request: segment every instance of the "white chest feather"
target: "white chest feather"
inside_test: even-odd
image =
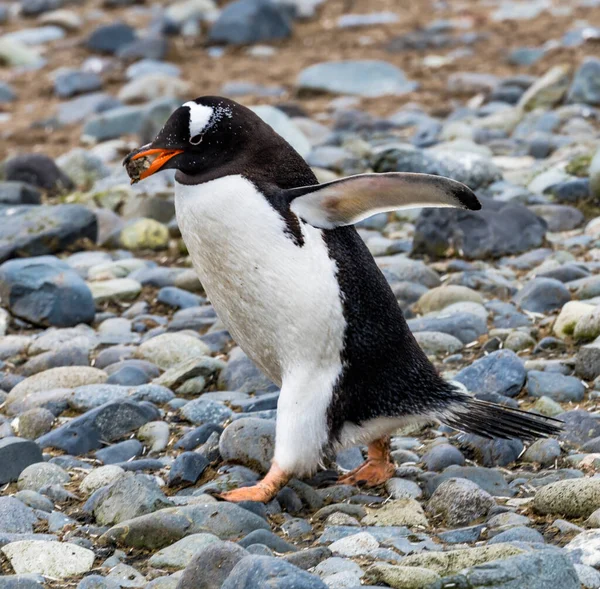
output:
[[[335,262],[330,258],[320,230],[308,225],[302,225],[304,244],[301,248],[286,234],[284,221],[252,183],[238,174],[193,186],[176,184],[175,200],[178,223],[195,268],[211,302],[236,341],[253,360],[278,384],[287,376],[300,373],[308,367],[315,372],[335,372],[339,369],[345,327]]]

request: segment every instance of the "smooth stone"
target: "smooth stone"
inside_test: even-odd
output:
[[[0,184],[0,204],[15,205],[41,205],[41,192],[39,188],[25,182],[15,181],[2,181]]]
[[[468,391],[479,394],[497,393],[509,397],[517,396],[523,387],[527,374],[522,360],[513,352],[509,350],[499,350],[477,360],[472,364],[459,372],[453,379],[466,386]]]
[[[224,390],[244,392],[248,393],[258,391],[273,391],[276,387],[253,363],[240,348],[236,347],[230,351],[228,363],[219,375],[218,384],[219,388]]]
[[[472,466],[459,466],[453,465],[448,467],[440,474],[427,480],[426,485],[427,491],[431,494],[446,480],[452,478],[462,478],[470,480],[489,493],[493,496],[507,497],[513,495],[500,471],[495,469]]]
[[[211,542],[199,549],[192,557],[180,577],[177,589],[220,589],[223,583],[238,562],[249,554],[245,549],[232,542],[223,542],[215,543]]]
[[[142,287],[140,283],[130,278],[122,278],[109,280],[92,282],[87,283],[95,302],[100,303],[108,301],[117,301],[130,300],[135,298],[140,294]]]
[[[369,510],[367,515],[362,521],[363,525],[385,526],[429,527],[429,524],[421,505],[414,499],[407,498],[403,499],[392,500],[379,509]]]
[[[443,309],[454,303],[468,301],[483,304],[483,297],[477,292],[467,287],[455,285],[446,285],[431,289],[422,295],[416,304],[422,313],[427,313]]]
[[[192,485],[196,483],[210,463],[203,455],[195,452],[185,452],[176,457],[171,467],[167,483],[169,486],[182,485],[180,484]]]
[[[581,318],[585,316],[590,312],[594,310],[594,306],[580,301],[570,301],[564,304],[553,326],[553,333],[559,337],[564,338],[573,334],[577,324]]]
[[[22,471],[17,482],[17,486],[19,490],[28,490],[39,491],[48,485],[56,484],[61,485],[70,482],[69,474],[62,468],[55,464],[43,462],[39,462],[29,466]]]
[[[388,62],[375,60],[347,60],[318,63],[303,70],[298,76],[297,85],[300,89],[368,97],[378,97],[388,95],[401,95],[412,91],[416,88],[416,84],[406,79],[403,71]]]
[[[600,375],[600,338],[598,338],[591,343],[581,346],[577,352],[576,356],[575,373],[582,378],[586,380],[592,380]]]
[[[33,510],[15,497],[8,496],[0,497],[0,533],[31,533],[35,524],[39,521]]]
[[[93,551],[71,543],[24,540],[5,545],[0,549],[9,560],[14,571],[18,574],[38,573],[51,578],[62,579],[75,575],[80,575],[87,572],[92,568],[95,556]]]
[[[472,482],[465,479],[449,479],[440,484],[432,495],[427,506],[427,512],[434,518],[441,518],[451,527],[467,525],[486,515],[495,504],[494,500],[491,495]]]
[[[210,354],[210,350],[206,344],[200,340],[190,335],[175,333],[165,333],[157,336],[145,341],[139,346],[137,354],[140,357],[151,362],[160,368],[164,370],[171,368],[187,360],[195,359],[199,356],[205,356]]]
[[[585,393],[585,387],[581,381],[577,378],[554,373],[535,371],[529,371],[527,374],[527,391],[530,396],[539,397],[546,396],[558,402],[578,402],[583,400]]]
[[[546,278],[535,278],[527,283],[517,294],[514,298],[515,303],[525,310],[538,313],[546,313],[561,308],[571,300],[571,295],[568,290],[560,281]]]
[[[375,582],[384,582],[386,585],[395,589],[421,589],[425,587],[434,587],[439,585],[440,579],[440,575],[434,571],[421,567],[415,567],[397,566],[379,562],[372,565],[367,571],[368,577]]]
[[[42,463],[43,457],[40,449],[38,445],[31,441],[15,437],[6,437],[0,440],[0,484],[4,484],[16,481],[25,469],[36,463]]]
[[[579,318],[575,326],[573,333],[574,338],[578,341],[586,341],[593,340],[600,336],[600,306],[597,306],[587,312]]]
[[[487,328],[486,321],[480,317],[471,313],[457,313],[452,315],[439,315],[435,317],[426,317],[408,320],[408,326],[414,333],[426,331],[429,332],[439,332],[446,333],[455,337],[464,344],[474,341],[487,332]]]
[[[125,472],[123,469],[115,465],[105,465],[93,469],[81,482],[79,487],[80,491],[88,496],[102,487],[110,485],[123,476]]]
[[[54,414],[47,409],[38,407],[29,410],[21,414],[18,419],[18,429],[19,435],[27,439],[35,439],[51,430],[55,419]]]
[[[103,53],[114,54],[121,48],[134,41],[136,37],[135,30],[131,27],[123,23],[113,23],[115,24],[103,25],[96,28],[89,36],[86,41],[86,47],[92,51]]]
[[[290,36],[292,31],[289,15],[281,4],[272,3],[265,0],[236,0],[225,7],[209,31],[209,42],[238,45],[246,45],[266,41],[286,38]]]
[[[234,412],[222,403],[215,401],[211,401],[204,398],[200,398],[188,402],[179,410],[183,418],[196,425],[207,423],[212,423],[220,425],[229,420]]]
[[[421,460],[426,466],[429,471],[442,471],[447,467],[451,465],[456,465],[463,466],[465,463],[465,459],[461,451],[449,444],[438,444],[423,455]]]
[[[597,568],[600,564],[600,530],[591,530],[580,533],[564,547],[572,562],[579,564],[583,564]]]
[[[238,538],[256,529],[270,529],[264,519],[235,504],[222,502],[214,504],[200,504],[165,509],[122,522],[111,528],[100,537],[100,543],[152,549],[161,548],[191,534],[210,532],[225,540]]]
[[[275,445],[275,423],[267,420],[250,418],[242,418],[229,425],[224,431],[220,438],[219,445],[220,454],[225,461],[230,461],[252,467],[258,467],[262,472],[266,472],[270,467]]]
[[[188,566],[197,553],[212,544],[221,542],[218,537],[212,534],[202,533],[188,536],[171,545],[160,550],[151,557],[148,562],[151,566],[162,569],[182,569]]]
[[[278,553],[284,553],[295,552],[299,549],[286,542],[270,531],[264,530],[255,530],[237,542],[239,543],[237,544],[247,549],[251,546],[258,544],[263,545]]]
[[[594,511],[600,507],[600,479],[581,478],[560,481],[541,487],[534,496],[533,507],[539,514],[560,514],[567,517],[577,518],[582,517],[589,517]]]
[[[42,447],[51,447],[61,449],[73,455],[83,454],[101,447],[105,443],[118,439],[127,433],[158,417],[158,412],[155,407],[149,404],[137,403],[130,401],[115,401],[91,410],[39,438],[36,442]]]
[[[304,157],[308,155],[311,149],[310,142],[290,117],[281,110],[268,105],[252,106],[252,110],[265,122],[270,126]]]
[[[452,335],[440,332],[435,332],[423,331],[414,333],[415,338],[420,347],[424,350],[426,354],[431,355],[453,354],[462,350],[464,346],[460,340]]]
[[[128,461],[142,454],[143,446],[137,439],[131,439],[112,445],[106,447],[99,450],[95,453],[96,458],[106,465],[112,465]]]
[[[596,57],[586,57],[582,64],[576,72],[571,86],[569,90],[568,98],[569,102],[587,104],[596,106],[600,105],[600,60]]]
[[[97,219],[93,212],[83,206],[71,204],[50,205],[21,205],[7,208],[0,205],[0,262],[19,256],[37,256],[55,253],[84,240],[96,241],[97,231]],[[58,186],[63,186],[63,180],[48,179],[44,176],[32,177],[28,171],[27,174],[15,173],[14,179],[28,181],[50,191]],[[9,174],[5,171],[7,180]]]
[[[524,462],[538,463],[544,466],[551,466],[561,455],[561,447],[555,439],[541,439],[535,441],[525,452],[522,458]]]

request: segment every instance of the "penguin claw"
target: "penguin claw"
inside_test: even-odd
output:
[[[368,487],[375,487],[381,485],[394,476],[396,468],[392,462],[383,460],[367,460],[364,464],[346,474],[338,479],[337,484],[342,484],[357,485],[362,484]]]

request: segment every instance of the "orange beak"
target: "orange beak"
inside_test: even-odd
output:
[[[148,149],[134,155],[131,159],[134,160],[144,157],[151,156],[156,156],[149,167],[140,174],[140,179],[143,179],[153,174],[158,171],[173,157],[183,152],[183,150]]]

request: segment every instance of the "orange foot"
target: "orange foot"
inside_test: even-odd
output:
[[[389,437],[384,437],[369,444],[368,449],[368,457],[367,461],[357,468],[351,471],[338,479],[338,484],[352,484],[350,485],[364,484],[369,487],[374,487],[382,484],[394,476],[396,468],[391,458],[390,449]]]
[[[369,487],[374,487],[382,484],[394,476],[396,468],[394,464],[390,462],[380,461],[368,460],[357,468],[338,479],[338,484],[347,484],[354,485],[363,484]]]
[[[283,486],[289,481],[290,476],[280,469],[276,463],[273,463],[269,471],[263,480],[252,486],[248,487],[244,487],[221,494],[219,498],[232,502],[253,501],[266,503],[272,500]]]

